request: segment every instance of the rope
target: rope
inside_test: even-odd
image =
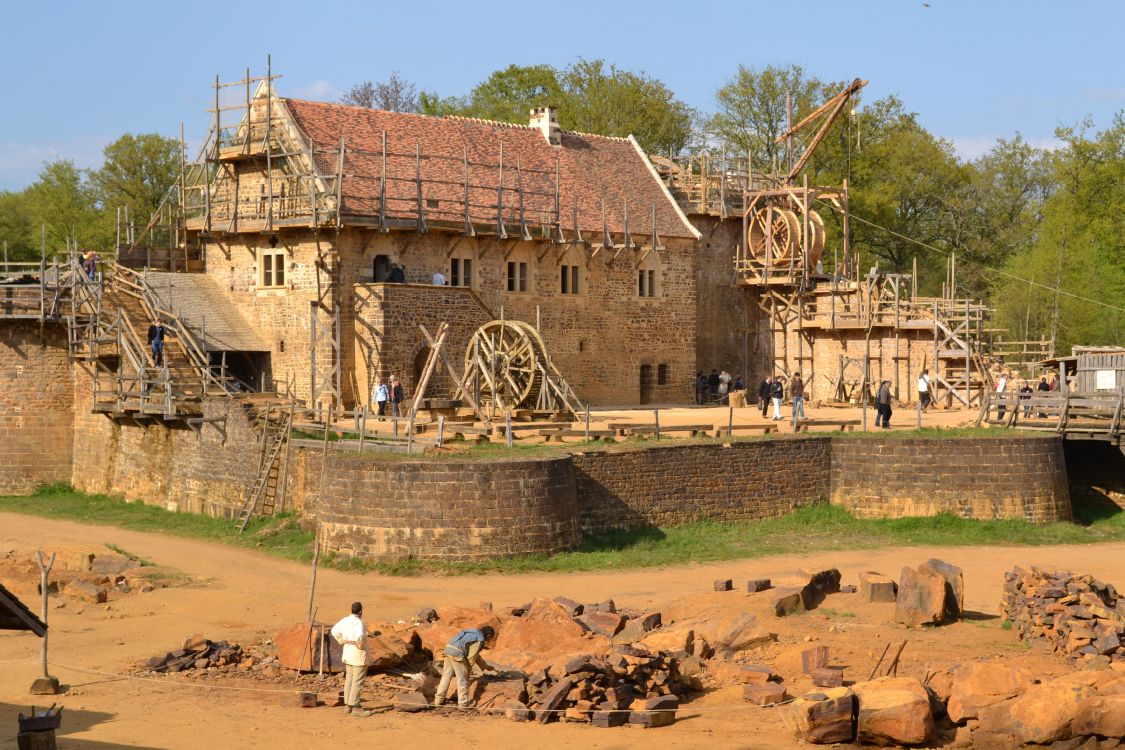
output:
[[[167,678],[158,678],[108,672],[71,666],[52,661],[51,666],[80,673],[144,682],[151,682],[167,686],[223,690],[239,692],[256,692],[294,694],[312,691],[266,688],[214,685],[175,681]],[[767,709],[783,706],[796,700],[795,697],[774,704],[763,706],[748,703],[743,703],[719,706],[694,707],[684,706],[673,709],[652,709],[649,713],[658,713],[688,710],[696,712],[729,711],[733,709]],[[592,714],[619,713],[629,713],[634,709],[595,709],[588,712]],[[507,711],[507,708],[478,707],[470,709],[479,713],[497,713]],[[544,709],[530,708],[538,714],[547,713],[563,714],[567,709]],[[454,708],[457,704],[448,704],[448,708]]]
[[[1110,309],[1119,312],[1125,313],[1125,307],[1120,307],[1098,300],[1082,296],[1065,290],[1060,287],[1053,286],[1022,277],[1003,270],[991,267],[963,256],[960,261],[1012,280],[1018,281],[1080,301],[1089,303]],[[853,214],[849,212],[849,218],[881,230],[898,238],[945,256],[949,256],[950,252],[917,240]],[[843,210],[828,202],[818,198],[818,202],[842,214]]]

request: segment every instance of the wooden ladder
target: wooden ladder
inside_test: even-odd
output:
[[[271,436],[268,430],[268,413],[265,418],[266,431],[262,438],[269,444],[254,484],[237,517],[239,524],[239,534],[243,533],[250,519],[255,515],[270,515],[274,513],[281,467],[279,459],[281,451],[289,437],[290,413],[282,411],[278,426]]]

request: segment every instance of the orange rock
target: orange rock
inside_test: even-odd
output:
[[[984,709],[981,713],[980,720],[981,730],[1011,735],[1017,742],[1042,744],[1049,744],[1072,736],[1072,726],[1079,703],[1098,694],[1099,683],[1110,683],[1103,675],[1111,673],[1076,672],[1030,687],[1020,696]]]
[[[941,624],[945,617],[946,581],[944,577],[935,571],[921,565],[917,570],[906,566],[902,570],[896,600],[895,621],[916,627],[929,624]]]
[[[1072,731],[1075,736],[1092,735],[1115,738],[1125,737],[1125,693],[1087,698],[1078,703],[1072,725]]]
[[[1031,687],[1033,679],[1031,673],[1002,661],[991,661],[964,665],[954,671],[947,709],[950,719],[956,723],[969,719],[979,718],[981,710],[1021,694]]]
[[[342,646],[331,637],[330,632],[331,625],[323,623],[315,623],[310,637],[308,622],[301,622],[284,629],[275,634],[272,639],[280,663],[286,668],[304,671],[314,671],[318,669],[321,649],[319,640],[322,626],[324,635],[325,671],[331,673],[343,671],[342,658]]]
[[[857,728],[857,742],[878,745],[913,745],[927,743],[934,735],[934,723],[928,693],[920,681],[912,677],[884,677],[872,681],[857,683],[851,687],[858,703]]]

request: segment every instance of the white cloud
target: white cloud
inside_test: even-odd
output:
[[[78,168],[97,168],[101,166],[104,148],[113,139],[106,137],[85,136],[67,140],[57,140],[34,143],[16,142],[0,142],[0,189],[20,190],[32,183],[37,177],[45,162],[66,159],[73,160]]]

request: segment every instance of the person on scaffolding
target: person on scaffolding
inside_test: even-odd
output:
[[[147,339],[151,350],[152,358],[154,365],[158,367],[163,366],[163,357],[165,333],[165,328],[159,320],[154,320],[150,326],[147,333]]]
[[[480,651],[495,644],[496,633],[492,627],[485,625],[478,629],[465,629],[458,632],[444,649],[444,662],[442,676],[434,698],[434,707],[444,705],[452,677],[456,676],[457,682],[458,708],[475,708],[476,704],[469,697],[469,684],[474,675],[474,670],[479,669],[481,673],[497,671],[482,658]]]

